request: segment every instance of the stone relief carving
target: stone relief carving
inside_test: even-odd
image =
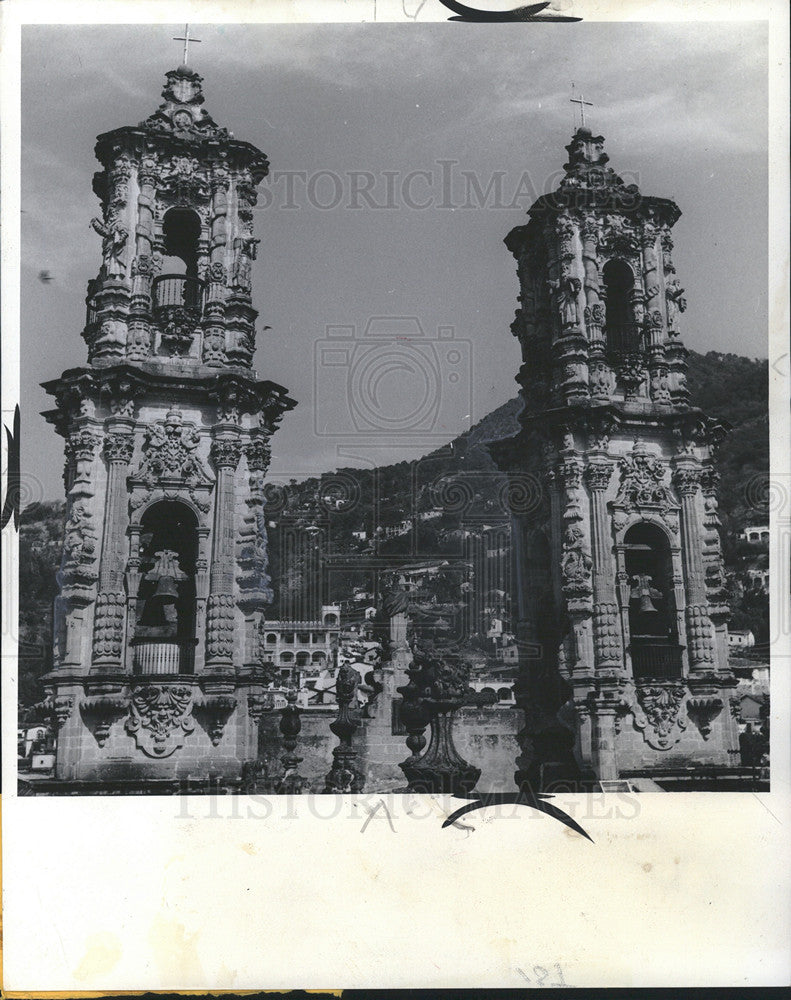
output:
[[[612,254],[619,254],[632,255],[637,253],[640,247],[640,234],[633,226],[628,223],[624,216],[618,215],[607,215],[603,231],[602,248]]]
[[[190,424],[184,425],[181,412],[170,410],[163,421],[156,422],[146,432],[143,450],[143,461],[134,476],[151,486],[162,480],[182,480],[188,485],[210,482],[211,478],[197,453],[200,440],[199,430]]]
[[[87,727],[93,734],[99,747],[103,747],[108,739],[112,724],[123,716],[129,704],[129,700],[121,685],[109,683],[99,683],[90,688],[80,702],[80,713]]]
[[[636,726],[641,729],[648,744],[659,750],[667,750],[680,739],[687,722],[681,711],[686,692],[685,686],[678,684],[639,685],[636,690],[636,704],[632,704]]]
[[[618,607],[615,603],[602,603],[594,605],[594,641],[597,663],[622,663],[621,637]]]
[[[73,504],[66,526],[63,547],[63,558],[62,565],[63,569],[83,567],[92,565],[96,557],[97,535],[93,527],[93,522],[91,514],[85,502],[81,500]]]
[[[68,720],[71,716],[74,704],[74,699],[70,696],[59,695],[53,698],[49,698],[47,703],[58,729],[62,727]]]
[[[173,192],[177,202],[193,202],[197,200],[207,200],[210,195],[210,186],[207,170],[193,157],[182,155],[176,155],[164,164],[160,173],[160,182],[161,190]]]
[[[567,524],[563,539],[563,554],[561,562],[561,570],[564,582],[564,592],[568,594],[585,594],[590,593],[591,589],[590,585],[593,563],[585,544],[583,531],[577,524]]]
[[[109,433],[106,437],[104,443],[104,453],[107,461],[111,463],[116,462],[128,464],[132,458],[134,446],[134,442],[131,434],[115,433]]]
[[[130,713],[125,723],[125,729],[135,740],[136,746],[147,756],[161,759],[169,756],[182,746],[186,736],[194,730],[195,724],[191,716],[193,696],[192,686],[181,684],[146,685],[133,686],[130,695]]]
[[[722,712],[724,705],[723,700],[716,696],[691,697],[687,702],[687,710],[689,716],[698,728],[704,740],[708,740],[711,734],[713,720]]]
[[[233,692],[233,684],[222,681],[205,681],[205,690],[196,696],[194,706],[194,714],[208,735],[213,746],[218,746],[221,741],[227,723],[237,705],[237,699]]]
[[[665,403],[669,404],[671,400],[669,378],[669,369],[663,366],[651,373],[650,382],[650,394],[652,399],[658,403]]]
[[[100,660],[106,658],[120,660],[122,651],[123,629],[126,601],[126,595],[122,592],[102,592],[97,597],[94,620],[94,657]]]
[[[693,664],[708,664],[713,666],[715,658],[715,651],[713,629],[708,608],[702,605],[689,605],[686,610],[686,620],[690,657]]]
[[[207,604],[207,634],[206,643],[208,658],[229,658],[233,655],[234,635],[235,607],[234,599],[231,595],[221,594],[214,594],[209,596]]]
[[[241,442],[235,438],[223,438],[212,441],[210,452],[211,458],[215,466],[219,468],[224,467],[235,469],[237,466],[241,457],[242,449]]]
[[[665,481],[666,468],[659,459],[650,455],[641,445],[636,444],[631,454],[625,456],[620,460],[621,480],[618,495],[613,503],[629,511],[645,507],[658,507],[662,511],[679,506],[671,488]]]
[[[161,320],[161,345],[173,355],[182,355],[188,352],[193,343],[195,335],[200,332],[200,313],[198,309],[179,307],[167,307]]]

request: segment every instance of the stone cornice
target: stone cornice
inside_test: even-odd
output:
[[[531,451],[530,440],[535,431],[560,433],[564,427],[586,430],[593,421],[600,421],[604,418],[612,422],[612,429],[627,437],[633,429],[649,436],[651,426],[662,432],[685,429],[693,420],[701,427],[700,444],[714,445],[732,428],[729,423],[705,416],[702,410],[694,407],[662,408],[646,405],[635,411],[618,402],[598,406],[583,400],[579,405],[553,408],[534,414],[522,413],[522,429],[514,435],[486,443],[487,449],[501,468],[520,467]]]
[[[246,369],[225,369],[219,373],[216,368],[199,368],[189,375],[147,371],[143,365],[121,364],[113,366],[69,369],[59,378],[41,384],[47,393],[57,398],[73,387],[78,387],[83,396],[106,396],[122,377],[133,387],[150,395],[160,393],[167,395],[175,391],[184,399],[194,398],[196,402],[208,401],[211,395],[232,388],[239,398],[240,411],[248,413],[266,413],[268,422],[275,421],[297,405],[283,386],[268,380],[257,381]],[[57,426],[63,422],[64,414],[61,408],[44,412],[45,419]]]

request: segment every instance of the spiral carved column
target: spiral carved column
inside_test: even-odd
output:
[[[126,601],[123,585],[123,546],[126,535],[127,505],[126,471],[133,452],[132,422],[116,418],[104,442],[104,453],[108,463],[108,471],[98,593],[94,617],[93,670],[121,669],[123,648],[123,631]]]
[[[216,470],[215,501],[213,532],[213,548],[210,575],[210,592],[207,605],[206,658],[207,667],[213,671],[230,672],[233,666],[235,613],[234,588],[234,481],[235,471],[241,456],[241,444],[238,435],[219,437],[212,442],[211,457]]]

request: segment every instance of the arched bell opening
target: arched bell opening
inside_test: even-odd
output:
[[[204,285],[198,277],[198,263],[201,222],[196,212],[186,208],[171,208],[165,214],[162,225],[164,248],[161,275],[154,280],[152,291],[154,310],[181,308],[201,313]]]
[[[642,337],[640,328],[635,319],[631,298],[634,287],[634,274],[631,267],[624,260],[615,258],[604,264],[602,275],[604,284],[606,301],[605,326],[606,351],[611,361],[617,362],[627,355],[639,352],[642,348]]]
[[[198,523],[194,512],[184,504],[174,501],[160,501],[149,508],[142,517],[140,535],[140,569],[141,575],[136,604],[137,615],[134,640],[134,671],[141,674],[190,673],[194,670],[194,651],[196,643],[196,566],[198,554]]]
[[[682,672],[681,651],[678,634],[673,582],[672,557],[668,538],[658,526],[639,522],[626,532],[624,543],[625,567],[631,589],[628,612],[633,673],[636,680],[680,678]]]

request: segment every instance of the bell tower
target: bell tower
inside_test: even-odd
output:
[[[58,725],[56,780],[113,783],[238,776],[244,761],[255,757],[264,671],[258,631],[270,599],[263,487],[270,457],[270,438],[284,413],[295,405],[281,385],[259,379],[252,367],[256,315],[251,296],[251,267],[260,241],[252,235],[256,188],[269,171],[266,155],[216,124],[203,106],[202,77],[184,64],[167,74],[161,107],[145,121],[100,135],[94,148],[101,167],[92,182],[102,210],[90,224],[101,238],[102,262],[97,277],[89,282],[84,331],[89,361],[44,386],[57,403],[45,416],[65,439],[66,530],[55,616],[55,669],[46,679]]]
[[[524,406],[519,434],[491,446],[500,468],[532,477],[536,502],[528,513],[516,515],[512,527],[516,588],[514,612],[522,651],[518,699],[526,718],[516,781],[547,787],[554,774],[573,779],[585,773],[604,783],[669,774],[680,765],[716,768],[738,764],[738,729],[729,704],[735,681],[728,664],[727,609],[719,530],[714,452],[725,430],[690,401],[680,320],[687,303],[673,263],[672,229],[682,213],[670,199],[645,196],[609,167],[603,139],[582,126],[572,136],[564,176],[556,191],[538,199],[528,212],[528,222],[513,229],[504,240],[517,262],[521,302],[511,329],[521,345],[523,363],[517,377]]]

